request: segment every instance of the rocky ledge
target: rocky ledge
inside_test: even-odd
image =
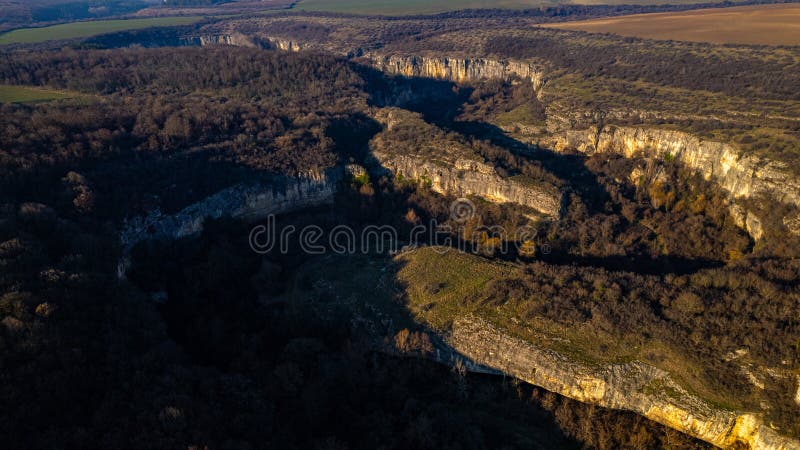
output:
[[[435,192],[459,197],[478,196],[492,202],[503,203],[515,203],[530,208],[543,215],[552,218],[559,218],[562,202],[562,196],[556,189],[540,184],[512,178],[503,178],[497,175],[492,167],[484,163],[463,159],[457,159],[451,164],[437,160],[431,161],[412,155],[390,155],[374,151],[374,155],[382,167],[398,178],[406,178],[420,181],[429,185]]]
[[[564,196],[556,186],[546,181],[529,179],[521,176],[505,178],[498,175],[493,166],[485,162],[482,157],[464,143],[448,136],[441,130],[423,121],[419,115],[396,108],[385,108],[375,114],[376,119],[385,129],[371,140],[370,147],[374,160],[371,171],[388,172],[398,179],[412,179],[428,185],[436,192],[459,197],[475,195],[490,201],[501,203],[511,202],[530,208],[542,215],[554,218],[559,218]],[[413,136],[425,136],[424,142],[417,142]]]
[[[678,131],[645,127],[614,127],[607,127],[599,136],[594,129],[562,131],[546,144],[557,151],[573,149],[589,154],[597,152],[614,152],[627,157],[640,156],[661,160],[674,160],[714,181],[735,200],[759,201],[763,199],[790,205],[794,211],[782,219],[782,225],[790,232],[800,235],[800,180],[789,172],[785,164],[752,155],[741,155],[737,148],[729,144],[701,139],[691,134]],[[761,220],[745,208],[739,205],[732,207],[734,219],[757,240],[763,235]]]
[[[130,248],[138,242],[148,239],[176,239],[201,233],[204,221],[208,218],[216,219],[224,217],[239,218],[247,220],[258,220],[268,216],[331,203],[340,184],[347,177],[363,173],[364,169],[356,165],[350,165],[343,167],[336,167],[320,172],[313,172],[297,177],[275,177],[271,179],[250,183],[243,183],[230,187],[189,206],[174,214],[164,214],[158,209],[143,217],[136,217],[126,222],[120,236],[123,247]]]
[[[454,58],[443,56],[389,55],[371,54],[366,56],[373,67],[386,73],[411,77],[421,77],[462,82],[477,81],[491,79],[509,80],[513,78],[517,78],[531,82],[536,90],[544,82],[544,70],[528,62],[509,60],[494,60],[482,58]]]
[[[512,336],[482,319],[472,316],[456,319],[445,340],[452,349],[476,363],[573,399],[610,408],[628,410],[722,448],[741,448],[742,444],[754,449],[775,450],[800,449],[800,441],[782,436],[763,423],[757,415],[727,410],[716,407],[688,392],[672,379],[667,372],[638,361],[597,366],[577,362],[552,350],[541,348]]]

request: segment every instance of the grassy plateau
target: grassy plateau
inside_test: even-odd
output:
[[[69,39],[89,37],[106,33],[162,26],[175,26],[192,24],[202,20],[198,15],[190,17],[166,17],[139,19],[117,20],[104,20],[69,23],[39,28],[28,28],[16,30],[0,35],[0,45],[13,44],[36,43],[52,40]]]

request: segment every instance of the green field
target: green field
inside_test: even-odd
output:
[[[559,4],[630,4],[653,5],[665,3],[685,4],[702,2],[705,0],[675,0],[671,2],[666,2],[662,0],[575,0],[571,2],[565,2],[556,0],[418,0],[301,0],[294,9],[310,11],[328,11],[361,14],[384,14],[393,15],[416,14],[426,14],[465,9],[508,8],[508,9],[535,8],[542,6],[551,6]]]
[[[0,85],[0,103],[12,103],[37,102],[54,100],[77,97],[79,94],[70,92],[50,90],[36,87],[5,85]]]
[[[476,8],[516,8],[535,7],[555,3],[547,0],[499,0],[495,1],[481,0],[407,0],[403,1],[393,0],[302,0],[294,7],[299,10],[316,11],[331,11],[351,13],[376,14],[397,14],[434,13],[452,10]]]
[[[161,26],[172,26],[193,24],[201,20],[199,16],[189,17],[167,17],[121,20],[107,20],[76,22],[39,28],[28,28],[16,30],[0,35],[0,45],[19,43],[36,43],[51,40],[82,38],[112,32],[147,28]]]

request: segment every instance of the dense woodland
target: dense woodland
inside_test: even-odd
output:
[[[384,448],[529,448],[537,443],[549,448],[696,448],[700,443],[630,414],[602,410],[496,378],[467,375],[422,361],[383,354],[350,327],[349,317],[322,318],[284,301],[293,269],[305,261],[300,254],[264,258],[249,251],[246,224],[225,220],[207,223],[202,236],[174,242],[146,243],[134,249],[128,281],[115,277],[121,250],[116,237],[123,218],[159,208],[171,212],[243,179],[298,174],[351,162],[365,163],[366,144],[381,128],[369,117],[375,107],[399,106],[418,112],[442,136],[459,140],[495,166],[500,177],[522,175],[555,183],[568,192],[565,219],[541,227],[554,251],[541,261],[523,260],[531,269],[508,286],[492,285],[489,300],[531,298],[530,312],[566,323],[591,323],[599,329],[631,329],[693,349],[703,356],[747,346],[765,365],[797,360],[800,325],[794,318],[798,276],[796,264],[775,258],[780,246],[755,248],[749,238],[730,223],[724,198],[709,185],[665,161],[656,178],[644,183],[623,180],[640,161],[591,158],[545,152],[522,154],[523,144],[506,140],[484,122],[488,115],[526,103],[540,116],[545,110],[531,90],[497,82],[473,87],[384,76],[345,60],[313,54],[285,54],[245,48],[17,51],[0,61],[0,83],[42,85],[79,92],[81,97],[49,103],[0,105],[0,430],[12,448],[63,447]],[[414,183],[400,184],[387,178],[354,182],[323,216],[299,214],[292,220],[360,225],[381,223],[407,227],[428,218],[447,219],[450,200]],[[512,207],[486,204],[485,225],[519,223],[524,219]],[[397,140],[397,151],[431,136],[421,129]],[[727,389],[744,389],[739,376],[725,379]],[[540,292],[557,292],[549,304],[534,301]],[[774,416],[784,424],[787,412],[779,405]],[[729,367],[709,365],[723,379]]]
[[[40,190],[37,194],[46,195],[68,171],[80,169],[97,191],[103,192],[99,214],[122,214],[159,207],[170,210],[212,193],[245,171],[294,175],[348,161],[349,138],[358,139],[358,132],[343,136],[337,147],[330,136],[334,127],[367,128],[359,108],[363,109],[364,95],[358,90],[363,81],[345,64],[328,57],[285,55],[249,50],[165,50],[29,53],[4,61],[2,70],[4,83],[44,84],[87,94],[70,102],[32,105],[2,105],[2,172],[3,194],[25,199],[27,189]],[[19,180],[31,177],[44,178],[34,185]]]
[[[728,95],[786,100],[800,98],[796,88],[800,80],[795,69],[798,63],[794,58],[787,57],[770,61],[758,55],[749,55],[745,52],[735,52],[731,54],[715,54],[707,44],[654,44],[638,39],[615,39],[623,42],[603,46],[601,51],[590,41],[582,43],[578,40],[563,40],[560,35],[564,32],[552,33],[542,32],[536,38],[505,36],[494,37],[486,43],[488,52],[516,58],[536,57],[544,59],[558,67],[577,71],[587,77],[606,76],[632,81],[644,80],[661,85],[724,93]]]

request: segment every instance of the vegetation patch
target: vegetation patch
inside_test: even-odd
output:
[[[603,270],[536,263],[524,266],[489,260],[482,257],[434,248],[424,248],[400,256],[399,282],[406,289],[408,309],[417,320],[445,333],[456,318],[474,313],[516,336],[540,346],[553,349],[577,361],[591,365],[627,362],[636,359],[666,370],[686,389],[720,407],[735,410],[759,410],[761,402],[769,399],[771,407],[764,413],[787,433],[797,433],[790,391],[779,396],[773,389],[792,388],[784,386],[762,390],[753,387],[741,372],[742,361],[725,362],[719,355],[735,352],[746,340],[748,348],[772,349],[756,357],[760,366],[778,366],[793,359],[795,350],[778,342],[795,342],[797,331],[776,341],[772,332],[755,331],[781,328],[779,319],[750,314],[748,323],[741,322],[741,290],[745,285],[753,301],[746,307],[765,311],[777,305],[765,306],[780,281],[768,278],[757,281],[753,274],[766,271],[778,278],[785,276],[784,267],[769,264],[754,268],[752,261],[736,267],[700,271],[694,275],[661,277],[608,272]],[[798,296],[796,288],[791,288],[782,295],[793,298]],[[788,366],[780,369],[791,381],[791,370]],[[722,342],[730,337],[732,346]],[[780,308],[791,308],[790,301]],[[761,317],[758,325],[752,317]],[[800,270],[794,263],[792,270]]]
[[[188,25],[199,22],[203,18],[198,16],[190,16],[186,17],[168,17],[137,19],[115,20],[105,20],[78,22],[39,28],[28,28],[11,31],[0,35],[0,45],[37,43],[52,40],[72,39],[89,37],[106,33],[155,27],[169,26]]]
[[[36,87],[12,85],[0,85],[0,103],[29,103],[56,100],[76,97],[81,94],[65,91],[53,90]]]

